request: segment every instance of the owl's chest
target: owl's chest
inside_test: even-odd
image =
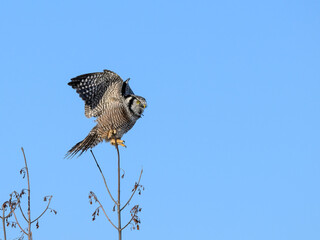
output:
[[[97,119],[99,131],[101,132],[101,135],[104,135],[111,130],[116,130],[116,138],[120,138],[133,127],[136,121],[136,119],[131,116],[126,109],[122,108],[118,108],[120,109],[114,109],[106,112],[104,115]]]

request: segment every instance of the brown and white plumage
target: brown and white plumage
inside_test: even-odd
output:
[[[75,89],[78,94],[85,102],[85,116],[89,118],[92,117],[97,117],[96,121],[97,125],[93,128],[85,139],[77,144],[68,151],[66,157],[72,157],[79,153],[81,154],[104,140],[109,141],[113,138],[120,139],[128,131],[132,128],[135,123],[141,116],[147,104],[144,98],[134,94],[129,85],[129,79],[125,81],[122,80],[119,75],[109,70],[104,70],[104,72],[91,73],[82,75],[72,78],[68,85]],[[113,133],[112,138],[109,132]]]

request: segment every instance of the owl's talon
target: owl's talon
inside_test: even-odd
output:
[[[123,144],[126,142],[125,141],[120,139],[116,139],[117,146],[118,145],[125,147],[127,146]],[[111,144],[115,146],[115,139],[111,139],[110,142]]]
[[[114,128],[113,130],[109,130],[107,134],[108,139],[109,139],[116,135],[117,132]]]

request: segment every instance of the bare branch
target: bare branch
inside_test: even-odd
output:
[[[136,216],[137,215],[133,215],[131,219],[121,230],[121,231],[125,229],[132,221]]]
[[[3,202],[2,208],[3,214],[2,218],[0,215],[0,219],[5,219],[11,216],[12,212],[15,210],[16,206],[15,206],[12,210],[10,206],[10,210],[11,209],[9,213],[10,214],[8,214],[5,216],[6,207],[5,206],[6,204],[10,204],[9,203],[7,200],[4,204]]]
[[[118,166],[117,170],[118,176],[117,180],[118,184],[117,193],[117,202],[113,197],[108,188],[105,178],[99,165],[91,149],[91,153],[101,174],[108,192],[111,198],[115,204],[113,208],[113,212],[117,206],[117,209],[118,222],[117,226],[112,222],[106,213],[102,205],[94,193],[90,191],[89,199],[91,205],[93,199],[98,202],[99,206],[92,215],[94,220],[99,214],[100,207],[101,208],[108,220],[112,225],[112,226],[118,230],[119,240],[123,239],[122,238],[122,231],[129,225],[134,223],[133,228],[139,229],[140,220],[137,213],[141,211],[141,208],[139,208],[139,205],[135,205],[131,210],[131,218],[127,224],[123,227],[121,227],[121,212],[131,201],[137,190],[140,195],[142,187],[143,190],[143,186],[140,183],[143,171],[142,168],[138,180],[135,184],[130,197],[123,207],[121,207],[120,193],[121,187],[121,178],[124,178],[125,171],[120,168],[120,158],[119,143],[124,141],[118,140],[114,134],[111,140],[115,140],[112,143],[116,149],[117,153]],[[123,172],[122,177],[120,174],[122,170]]]
[[[18,205],[20,206],[20,202],[19,193],[18,195],[16,191],[15,191],[11,194],[9,195],[11,196],[9,200],[9,201],[4,202],[2,206],[3,214],[6,210],[4,209],[8,206],[10,208],[10,212],[5,216],[5,215],[2,217],[0,216],[1,219],[5,219],[10,217],[15,210]],[[17,199],[12,201],[13,194],[15,197]]]
[[[27,218],[25,216],[23,211],[21,207],[21,205],[19,205],[20,210],[22,214],[22,215],[26,222],[28,222]]]
[[[20,204],[20,200],[19,195],[15,190],[14,192],[10,194],[10,199],[2,204],[2,208],[0,210],[2,210],[2,218],[0,215],[0,217],[2,220],[3,227],[4,239],[5,240],[7,239],[6,234],[6,223],[5,223],[6,221],[9,226],[9,223],[8,218],[12,216],[12,214],[15,210],[18,205]],[[10,210],[8,214],[6,216],[5,213],[9,207],[10,209]],[[11,226],[14,227],[16,226],[16,223],[11,223]],[[14,196],[16,199],[15,201],[13,198]]]
[[[28,215],[28,235],[27,235],[29,240],[30,240],[32,235],[31,230],[31,212],[30,208],[31,204],[30,195],[30,183],[29,172],[27,164],[27,162],[25,154],[23,147],[21,147],[21,148],[23,155],[25,163],[25,169],[27,174],[28,190],[28,213],[27,211]]]
[[[119,229],[115,226],[106,213],[102,205],[95,194],[91,191],[90,193],[98,204],[100,205],[100,207],[103,211],[105,215],[109,221],[112,225],[114,227],[118,230]]]
[[[51,209],[56,215],[56,211],[50,208],[49,208],[52,198],[52,196],[46,196],[44,201],[49,200],[47,205],[44,211],[33,221],[31,221],[31,216],[30,185],[30,179],[26,156],[23,147],[21,149],[23,155],[25,166],[20,170],[20,174],[23,174],[23,178],[27,176],[28,189],[22,189],[21,194],[15,191],[10,194],[10,199],[4,203],[0,209],[4,213],[0,217],[3,221],[4,231],[4,236],[6,240],[5,225],[5,221],[7,226],[16,227],[17,224],[20,229],[23,235],[18,239],[22,239],[24,235],[28,236],[28,240],[32,240],[32,234],[31,227],[32,223],[37,222],[36,228],[39,227],[38,223],[38,219],[42,217],[45,212],[49,209]],[[24,212],[20,203],[22,196],[28,192],[28,209],[27,216]],[[16,212],[17,207],[19,207],[21,213],[24,219],[28,225],[24,230],[19,222],[17,217]],[[15,222],[7,220],[14,214]],[[11,209],[6,217],[5,214],[9,207]]]
[[[2,218],[3,227],[4,236],[4,240],[6,240],[6,231],[5,218],[6,220],[5,215],[5,209],[4,205],[6,204],[3,204],[3,209],[2,207],[3,215],[2,217],[0,215],[1,220]]]
[[[6,218],[10,217],[13,212],[15,211],[16,207],[16,206],[12,209],[11,209],[10,213],[4,218]]]
[[[25,232],[20,225],[17,219],[15,212],[13,210],[13,214],[17,224],[22,232],[26,235],[28,236],[28,233]]]
[[[131,219],[121,230],[125,229],[133,220],[135,225],[136,225],[137,229],[138,230],[139,230],[140,218],[139,220],[138,214],[141,210],[142,209],[138,206],[140,205],[135,205],[131,210],[130,212],[132,217]],[[136,228],[134,227],[133,227],[134,229]]]
[[[31,224],[38,220],[48,209],[52,198],[52,196],[50,196],[49,199],[46,209],[39,215],[39,217],[32,221]]]
[[[118,230],[119,240],[122,240],[122,236],[121,219],[121,211],[120,190],[120,158],[120,154],[116,137],[114,138],[115,142],[115,147],[117,151],[118,159],[118,198],[117,205],[118,223]]]
[[[103,173],[94,155],[92,150],[90,150],[91,153],[93,157],[100,172],[102,176],[107,190],[111,198],[116,205],[117,203],[113,197],[109,189]]]
[[[121,211],[129,204],[131,200],[134,195],[140,184],[141,177],[143,172],[143,168],[140,173],[140,174],[139,178],[138,183],[135,184],[134,190],[131,196],[127,202],[120,210]]]

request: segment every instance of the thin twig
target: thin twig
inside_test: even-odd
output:
[[[5,208],[3,207],[2,211],[3,209],[3,217],[0,217],[2,220],[3,226],[4,236],[4,240],[6,240],[6,231],[5,218],[6,220],[5,215]]]
[[[12,209],[10,205],[9,208],[10,206],[10,212],[5,216],[4,217],[5,219],[9,217],[13,212],[16,208],[16,207],[19,203],[19,200],[18,203],[14,205],[16,206],[13,208]],[[4,218],[0,216],[1,220],[2,219]],[[6,203],[5,201],[4,205]],[[4,208],[3,209],[4,211]]]
[[[16,215],[14,211],[13,214],[15,218],[17,224],[21,230],[25,235],[29,236],[29,234],[28,234],[23,230],[18,221]]]
[[[19,203],[19,198],[17,196],[15,192],[13,192],[10,196],[10,200],[3,203],[2,206],[2,216],[0,216],[0,217],[2,220],[3,227],[4,239],[5,240],[7,239],[6,234],[6,226],[5,222],[12,214],[15,210],[17,206],[20,202]],[[10,210],[8,214],[6,216],[5,214],[7,207],[11,209]],[[12,197],[14,194],[17,199],[15,203],[14,199],[12,202]]]
[[[102,176],[107,190],[111,198],[116,205],[117,203],[113,197],[109,189],[103,173],[95,157],[95,155],[94,155],[92,150],[90,150],[91,153],[93,157],[100,172]]]
[[[23,217],[24,217],[25,221],[28,222],[27,218],[26,218],[22,209],[20,205],[19,206],[19,207]]]
[[[139,179],[137,184],[135,184],[135,188],[134,191],[131,196],[127,202],[120,210],[121,211],[128,205],[135,193],[139,186],[139,185],[143,171],[143,168],[140,173]]]
[[[10,217],[15,210],[18,204],[20,207],[20,200],[17,193],[15,192],[13,192],[11,196],[9,201],[4,202],[2,206],[3,214],[2,218],[0,215],[0,217],[2,220],[3,225],[4,239],[4,240],[8,239],[6,237],[6,229],[5,220]],[[9,213],[5,216],[6,206],[7,205],[10,209]],[[11,202],[13,194],[16,198],[17,199],[16,202]]]
[[[30,207],[31,205],[30,200],[31,202],[30,197],[30,184],[29,173],[28,169],[27,162],[25,154],[23,147],[21,147],[21,148],[23,155],[25,163],[26,172],[27,172],[28,189],[28,240],[31,240],[32,239],[31,224],[31,212]]]
[[[120,194],[120,163],[120,155],[118,146],[116,136],[115,139],[115,147],[117,151],[118,159],[118,202],[117,206],[118,222],[118,226],[119,240],[123,239],[122,238],[122,234],[121,221],[121,217]]]
[[[131,219],[121,230],[121,231],[125,229],[132,221],[136,216],[135,214],[134,214]]]
[[[113,223],[108,216],[104,209],[102,205],[96,196],[95,194],[94,197],[97,202],[98,202],[105,215],[109,221],[112,225],[114,227],[117,229],[118,229]]]
[[[51,195],[48,201],[48,202],[46,209],[39,215],[40,216],[31,222],[32,223],[33,223],[39,219],[48,209],[52,198],[52,197]]]

